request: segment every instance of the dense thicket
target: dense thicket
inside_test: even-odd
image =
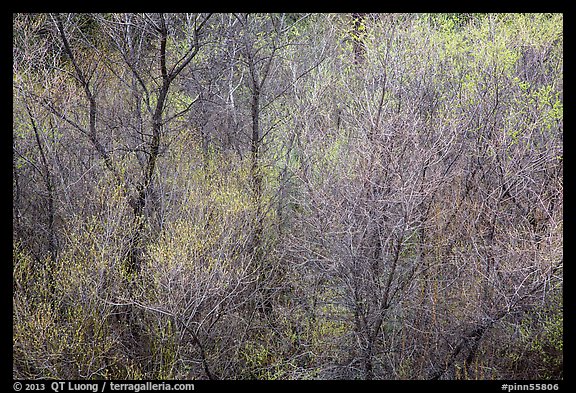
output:
[[[13,378],[101,379],[557,379],[563,377],[563,277],[563,15],[552,14],[14,14],[13,23]]]

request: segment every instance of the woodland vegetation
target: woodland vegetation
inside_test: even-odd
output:
[[[13,378],[29,379],[563,379],[563,14],[138,14],[13,14]]]

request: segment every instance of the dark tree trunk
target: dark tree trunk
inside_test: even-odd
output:
[[[352,13],[353,21],[353,25],[352,36],[353,42],[354,60],[354,64],[359,65],[363,64],[365,60],[366,53],[366,49],[364,41],[366,33],[365,26],[365,13]]]

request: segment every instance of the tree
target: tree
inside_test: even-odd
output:
[[[563,87],[562,14],[187,14],[95,13],[91,14],[13,14],[13,375],[23,379],[557,379],[563,377]]]

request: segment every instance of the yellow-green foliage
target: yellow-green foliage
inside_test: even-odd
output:
[[[122,360],[119,338],[124,327],[112,325],[112,303],[116,297],[115,291],[121,284],[124,276],[122,272],[127,244],[126,240],[130,234],[130,222],[127,218],[129,212],[121,189],[112,185],[111,179],[103,178],[90,201],[99,213],[86,216],[67,216],[67,225],[61,232],[61,248],[57,262],[47,258],[34,259],[15,242],[13,250],[13,277],[15,285],[13,294],[14,322],[13,338],[15,363],[20,367],[18,375],[31,378],[46,377],[61,379],[80,378],[84,379],[128,376],[130,372],[121,370],[127,366]]]
[[[301,309],[292,307],[284,308],[280,306],[276,309],[278,316],[275,320],[276,329],[272,331],[267,331],[245,343],[241,351],[241,360],[246,366],[245,377],[260,379],[292,379],[296,377],[300,379],[311,379],[316,378],[321,367],[329,362],[338,362],[344,355],[345,350],[341,345],[342,341],[352,330],[349,313],[345,308],[329,302],[321,306],[317,315],[313,316]],[[333,298],[334,294],[332,290],[328,290],[318,298]]]
[[[178,214],[166,222],[158,240],[149,247],[149,254],[152,260],[161,261],[167,269],[177,267],[191,267],[203,260],[207,269],[211,268],[220,249],[226,249],[230,242],[240,241],[249,234],[241,230],[250,220],[253,210],[250,192],[247,184],[247,169],[243,166],[234,168],[231,164],[226,171],[220,171],[218,165],[226,165],[225,157],[215,155],[208,165],[189,168],[185,183],[167,176],[166,184],[184,189],[184,194],[181,200],[185,202],[177,206]],[[219,259],[218,264],[220,268],[231,261]]]
[[[70,269],[64,261],[51,269],[52,262],[48,260],[40,261],[33,269],[30,257],[15,249],[14,282],[26,285],[17,285],[13,293],[13,355],[21,376],[31,378],[44,377],[60,379],[71,379],[76,378],[89,379],[106,377],[107,367],[115,362],[112,352],[118,343],[110,330],[106,319],[109,314],[109,308],[97,298],[96,289],[89,273],[76,274],[82,267],[74,266]]]
[[[74,80],[74,64],[53,45],[52,29],[37,35],[50,18],[35,16],[26,37],[15,35],[18,58],[14,74],[14,168],[19,177],[14,189],[24,229],[14,233],[25,241],[13,244],[13,375],[19,378],[91,379],[95,378],[166,379],[203,376],[199,341],[212,371],[225,377],[269,379],[315,378],[320,372],[349,362],[363,351],[348,298],[372,287],[371,280],[338,285],[349,278],[342,268],[316,270],[333,253],[358,250],[356,230],[348,218],[365,215],[372,225],[372,207],[364,209],[364,186],[386,175],[394,191],[379,198],[394,221],[396,201],[413,213],[412,204],[433,197],[429,218],[407,215],[407,222],[424,226],[426,239],[413,232],[403,242],[401,262],[414,260],[421,250],[430,266],[410,277],[410,267],[400,262],[393,283],[406,307],[406,315],[389,317],[379,327],[373,360],[379,376],[422,377],[429,366],[430,356],[449,359],[455,321],[465,322],[499,310],[500,300],[516,296],[501,286],[529,271],[516,262],[533,258],[507,258],[531,250],[533,234],[519,225],[507,242],[500,238],[499,220],[515,214],[516,206],[495,218],[499,282],[475,273],[484,262],[479,254],[495,250],[474,234],[482,224],[486,206],[479,197],[493,177],[461,174],[482,157],[485,171],[496,158],[503,173],[493,173],[494,179],[508,184],[522,206],[538,195],[513,180],[519,176],[537,190],[538,161],[525,170],[508,164],[536,146],[561,160],[562,86],[563,14],[410,15],[368,16],[356,32],[345,16],[307,17],[288,29],[298,45],[285,45],[279,32],[252,31],[268,25],[267,15],[250,15],[253,24],[245,30],[229,16],[240,35],[219,46],[217,36],[202,33],[200,50],[185,73],[173,80],[164,106],[160,150],[143,215],[135,218],[133,204],[146,160],[149,140],[151,113],[158,101],[158,37],[141,47],[143,58],[127,67],[120,48],[88,31],[89,45],[79,44],[73,16],[65,22],[77,64],[84,70],[97,103],[97,137],[111,159],[105,163],[87,132],[89,117],[85,86]],[[562,376],[563,316],[560,297],[552,307],[549,295],[545,307],[527,309],[524,321],[512,320],[514,332],[504,332],[504,319],[495,325],[500,343],[513,336],[508,353],[492,361],[496,346],[485,334],[473,365],[456,360],[457,378],[498,377],[500,372],[527,369],[540,379]],[[249,129],[251,84],[243,53],[251,39],[256,59],[273,55],[269,77],[262,86],[260,120],[262,143],[256,170],[245,131]],[[423,182],[433,179],[433,188],[401,197],[408,188],[393,186],[404,173],[420,171],[418,149],[432,155]],[[238,121],[236,130],[196,130],[192,124],[223,124],[229,119],[212,120],[222,93],[233,87],[234,103],[224,114]],[[52,177],[54,223],[50,222],[58,244],[57,260],[50,259],[47,247],[45,178]],[[168,69],[190,50],[187,33],[171,36],[178,23],[169,23]],[[211,82],[205,98],[216,101],[188,117],[173,117],[197,100],[189,81],[202,88],[207,77]],[[542,265],[558,258],[562,236],[544,236],[538,245],[550,251],[539,259]],[[273,300],[270,315],[255,312],[256,297],[269,290]],[[561,230],[561,199],[545,224],[549,235]],[[276,214],[287,202],[298,206],[294,220],[283,226]],[[136,248],[143,253],[137,272],[128,273],[128,258]],[[47,161],[43,164],[26,104],[34,116]],[[365,58],[360,66],[352,61],[355,41],[363,41]],[[410,298],[410,280],[421,281],[419,298]],[[430,332],[418,319],[411,330],[406,324],[430,313]],[[538,275],[529,275],[519,287],[528,289]],[[218,18],[213,17],[206,27],[219,32]],[[449,342],[436,341],[444,326]],[[223,67],[227,69],[224,79],[211,77]],[[459,139],[459,133],[473,134],[475,140]],[[469,149],[459,159],[457,145]],[[551,195],[536,199],[552,205]],[[365,302],[369,321],[375,315]],[[127,83],[137,75],[143,79],[135,84]],[[258,74],[265,63],[255,60]],[[32,242],[24,237],[38,230]],[[375,286],[386,279],[374,276]]]
[[[527,319],[521,327],[523,338],[527,343],[530,352],[539,360],[541,375],[540,377],[548,379],[555,379],[559,377],[558,370],[561,372],[563,363],[563,313],[561,299],[560,303],[556,305],[550,310],[545,311],[539,317],[541,326],[539,331],[528,325],[531,322]]]
[[[245,346],[241,353],[242,357],[250,371],[250,377],[253,378],[265,380],[273,380],[282,379],[284,372],[275,355],[271,352],[267,346],[258,343],[248,342]]]
[[[314,322],[307,320],[309,325],[311,342],[313,347],[320,352],[328,350],[332,351],[337,350],[337,340],[350,331],[351,327],[350,323],[346,319],[347,312],[342,306],[338,306],[332,303],[328,303],[320,308],[321,314]]]
[[[153,338],[150,342],[153,366],[155,371],[153,377],[156,379],[175,379],[174,371],[177,366],[179,347],[178,349],[177,337],[178,333],[174,327],[171,319],[159,319],[155,324],[147,327],[149,336]]]
[[[562,378],[563,370],[563,314],[562,299],[561,294],[551,296],[552,305],[539,308],[523,318],[515,327],[516,331],[512,333],[515,340],[511,342],[510,347],[506,349],[505,358],[512,363],[512,369],[521,369],[529,368],[533,372],[527,377],[538,379],[555,379]]]
[[[474,104],[486,87],[487,75],[502,80],[514,77],[514,73],[525,49],[532,48],[537,51],[550,50],[550,56],[561,56],[561,52],[553,50],[555,45],[561,46],[563,18],[561,14],[546,15],[542,14],[490,14],[476,18],[473,22],[454,27],[458,24],[458,17],[453,15],[444,15],[435,17],[435,28],[430,28],[430,18],[422,18],[415,26],[413,34],[417,42],[429,40],[426,48],[434,48],[435,54],[443,64],[443,68],[450,70],[452,77],[461,78],[462,88],[459,93],[466,98],[468,104]]]

